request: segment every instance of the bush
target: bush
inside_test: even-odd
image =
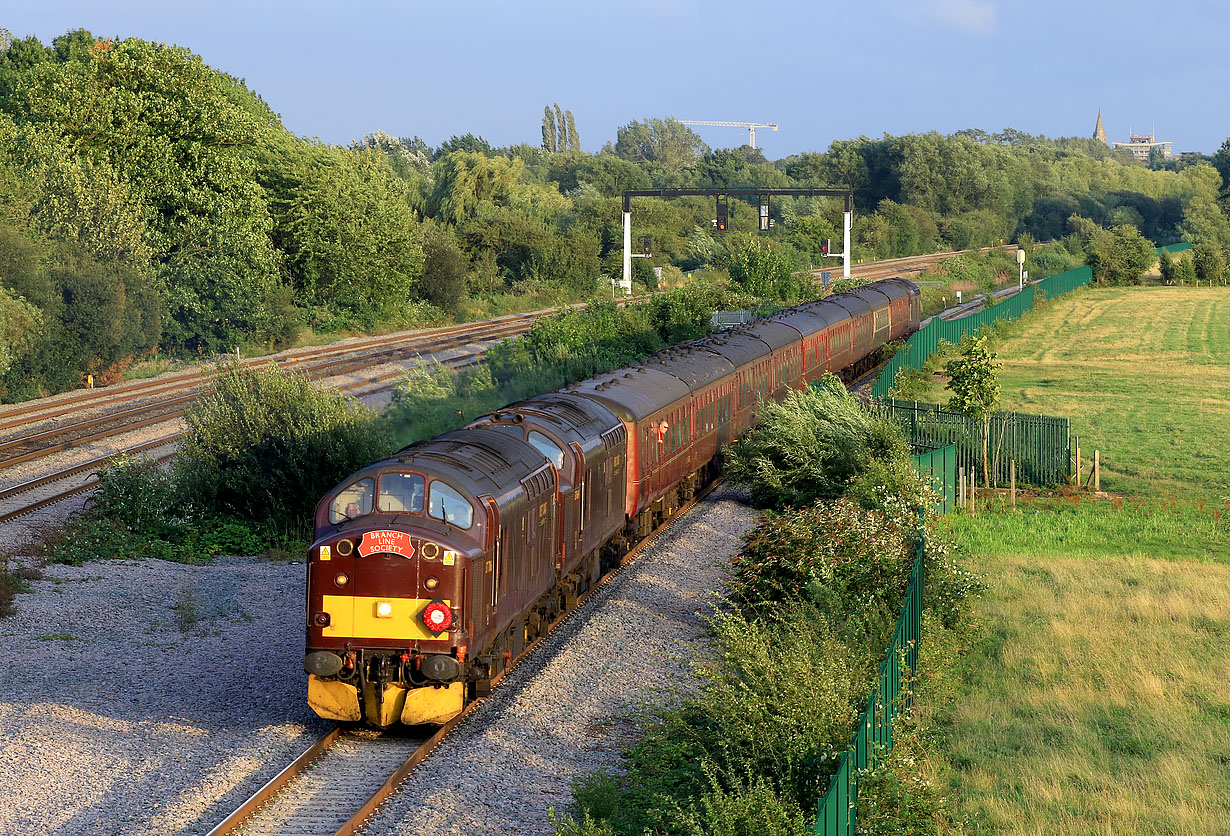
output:
[[[806,506],[818,499],[833,499],[844,494],[852,482],[875,461],[904,460],[908,465],[909,449],[901,429],[889,418],[864,408],[846,389],[836,376],[829,374],[818,385],[791,392],[782,403],[766,402],[761,408],[761,422],[727,450],[727,471],[733,481],[748,488],[754,502],[761,507]]]
[[[700,668],[701,692],[674,709],[659,709],[647,725],[644,738],[626,754],[627,773],[613,778],[599,773],[574,791],[579,814],[610,823],[615,833],[639,835],[647,829],[656,834],[742,833],[759,823],[770,833],[793,833],[802,811],[813,809],[847,743],[851,727],[864,702],[874,669],[862,648],[852,649],[813,604],[793,601],[757,616],[723,612],[712,619],[715,656]],[[728,814],[732,820],[724,825],[714,820]]]
[[[909,578],[914,555],[914,533],[907,519],[891,517],[883,512],[865,510],[850,498],[831,503],[818,502],[809,507],[766,516],[748,536],[744,550],[734,560],[730,589],[737,602],[757,605],[807,596],[814,600],[823,597],[843,614],[867,607],[892,613],[898,609]]]
[[[304,375],[285,372],[273,367],[251,370],[232,365],[219,369],[212,392],[200,398],[186,416],[188,427],[176,465],[176,481],[183,501],[211,513],[233,516],[243,520],[294,522],[310,516],[319,497],[350,473],[387,453],[387,442],[367,411],[350,403],[340,393],[319,391]]]

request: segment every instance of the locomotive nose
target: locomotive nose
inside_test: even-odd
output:
[[[461,674],[461,667],[457,660],[450,656],[441,654],[432,654],[424,658],[421,664],[420,671],[426,678],[442,681],[448,681],[456,679]]]

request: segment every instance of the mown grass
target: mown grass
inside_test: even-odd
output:
[[[968,834],[1230,834],[1230,583],[1230,414],[1225,385],[1230,382],[1230,295],[1223,290],[1176,288],[1089,289],[1062,298],[999,334],[1006,407],[1071,417],[1085,452],[1102,449],[1104,487],[1125,494],[1101,499],[1073,494],[1027,498],[1016,513],[999,507],[945,521],[986,579],[987,590],[975,607],[980,636],[962,664],[964,684],[939,719],[940,780]]]
[[[1101,451],[1102,489],[1157,500],[1201,500],[1217,503],[1230,499],[1230,294],[1223,288],[1155,287],[1084,289],[1059,298],[1015,323],[1000,327],[996,348],[1001,362],[1002,407],[1017,411],[1071,417],[1073,433],[1079,437],[1087,476],[1094,449]],[[939,402],[948,400],[943,378],[935,377],[917,399]]]
[[[977,554],[989,588],[976,608],[985,628],[982,643],[971,653],[967,686],[944,717],[943,741],[950,791],[960,817],[976,832],[1012,834],[1224,834],[1230,824],[1230,608],[1230,573],[1224,523],[1183,510],[1157,513],[1127,506],[1120,510],[1050,511],[1012,515],[992,513],[951,521],[960,538]],[[1164,549],[1132,541],[1133,528],[1155,531]],[[1062,531],[1077,532],[1071,547],[1065,544]]]

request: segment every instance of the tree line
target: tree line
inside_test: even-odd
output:
[[[1186,237],[1201,246],[1207,271],[1230,262],[1230,230],[1221,196],[1230,153],[1152,169],[1090,140],[972,131],[837,141],[827,150],[769,161],[758,148],[710,149],[694,131],[672,119],[632,120],[594,154],[582,151],[574,115],[554,104],[543,109],[541,143],[497,147],[468,132],[436,145],[375,130],[345,148],[295,136],[274,109],[241,80],[212,69],[188,49],[131,39],[111,40],[76,29],[48,44],[0,33],[0,398],[14,400],[78,386],[85,375],[116,376],[133,360],[153,354],[205,355],[245,346],[279,347],[293,343],[305,328],[324,333],[406,327],[594,294],[622,270],[621,192],[627,188],[849,186],[856,196],[853,254],[856,259],[992,245],[1028,234],[1041,241],[1081,233],[1081,218],[1101,229],[1129,228],[1159,244]],[[841,236],[841,204],[835,200],[779,198],[773,202],[774,229],[760,236],[755,205],[732,200],[728,234],[715,232],[710,198],[637,199],[633,202],[636,234],[652,239],[653,258],[635,260],[636,280],[652,286],[655,267],[726,270],[741,289],[788,299],[809,291],[789,275],[820,262],[820,241]]]

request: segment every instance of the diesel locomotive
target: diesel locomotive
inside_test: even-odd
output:
[[[319,502],[308,563],[306,658],[309,706],[322,718],[375,725],[444,723],[461,712],[467,701],[487,693],[493,680],[598,578],[714,475],[720,451],[755,422],[759,405],[834,371],[851,375],[871,366],[880,346],[919,329],[920,290],[904,279],[889,279],[783,311],[745,326],[680,345],[637,363],[501,409],[459,430],[413,445],[352,475]]]

